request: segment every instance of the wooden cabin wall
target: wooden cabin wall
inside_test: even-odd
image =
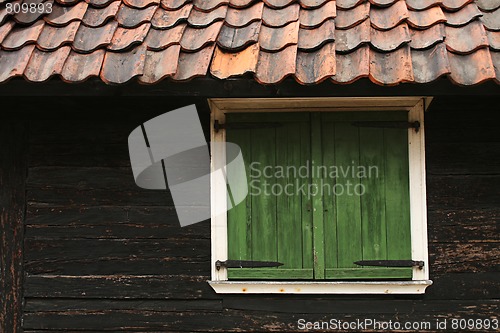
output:
[[[19,161],[27,160],[22,268],[25,281],[21,287],[24,332],[114,331],[147,332],[264,331],[298,331],[297,320],[364,319],[435,322],[437,318],[492,318],[498,315],[500,292],[499,268],[500,164],[500,136],[498,128],[498,98],[443,97],[435,99],[426,116],[426,139],[429,245],[431,276],[434,283],[423,296],[274,295],[249,295],[223,296],[215,294],[206,282],[210,273],[210,230],[208,221],[180,229],[169,192],[142,190],[135,186],[128,160],[127,135],[140,123],[176,107],[192,103],[193,99],[164,99],[117,101],[67,99],[46,101],[51,106],[42,112],[36,108],[43,103],[26,101],[23,117],[29,147],[26,153],[15,149]],[[204,100],[196,98],[205,128],[208,132],[208,112]],[[20,116],[10,115],[10,122],[18,121]]]

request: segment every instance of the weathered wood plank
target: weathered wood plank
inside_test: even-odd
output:
[[[497,207],[500,200],[500,193],[497,188],[500,188],[500,175],[429,175],[427,178],[427,201],[429,210],[446,209],[476,209],[493,208]]]
[[[78,312],[71,311],[65,312],[49,312],[27,313],[25,320],[25,327],[31,329],[60,329],[64,328],[73,329],[108,330],[157,330],[168,331],[203,332],[209,331],[216,332],[238,331],[243,332],[266,332],[270,331],[303,332],[304,328],[299,327],[298,320],[302,318],[308,321],[322,321],[329,322],[331,318],[346,321],[366,320],[366,315],[341,312],[332,314],[318,313],[281,313],[258,310],[251,311],[231,310],[225,310],[221,312],[184,312],[182,316],[174,312],[146,311],[128,311],[118,310],[112,311],[106,310],[104,311]],[[471,308],[481,314],[476,317],[487,318],[496,315],[498,308],[498,302],[473,303],[465,302],[461,304],[457,303],[452,311],[446,311],[438,314],[434,313],[422,313],[416,312],[371,314],[371,318],[381,321],[403,322],[408,321],[431,321],[434,326],[436,318],[467,317]],[[436,327],[431,325],[428,329],[420,331],[432,331]],[[378,331],[371,328],[366,331]]]
[[[21,121],[6,121],[1,118],[0,123],[0,232],[0,331],[4,333],[21,332],[23,285],[23,229],[25,206],[25,184],[27,167],[26,154],[26,143],[27,137],[26,124]]]
[[[454,243],[429,243],[430,268],[431,274],[439,274],[459,272],[488,272],[500,270],[500,258],[498,254],[499,243],[461,243],[458,242]]]
[[[498,225],[500,221],[500,208],[493,208],[489,209],[444,210],[428,211],[428,234],[429,242],[436,243],[462,242],[463,243],[500,242],[500,235],[498,231]]]
[[[196,300],[146,299],[137,300],[133,299],[122,299],[118,300],[110,299],[80,299],[36,298],[26,298],[24,310],[27,312],[32,312],[43,311],[47,312],[52,311],[88,311],[111,310],[125,310],[148,311],[169,311],[173,312],[190,311],[222,311],[222,300],[206,300],[202,299]]]
[[[166,298],[189,299],[196,299],[205,298],[210,299],[219,298],[205,280],[209,280],[209,276],[182,275],[148,275],[144,276],[122,275],[105,275],[77,276],[55,275],[27,275],[25,279],[25,297],[49,297],[111,299],[134,299],[162,299]]]
[[[447,143],[433,142],[428,144],[426,148],[427,174],[439,174],[443,175],[462,174],[466,175],[475,174],[500,174],[500,143],[491,142],[485,143],[486,142],[476,143],[472,142],[456,143]]]
[[[71,259],[75,260],[109,258],[131,259],[138,258],[146,259],[151,258],[162,258],[166,260],[171,260],[174,258],[183,257],[203,259],[208,259],[210,256],[210,239],[169,239],[171,240],[158,239],[154,240],[150,239],[139,240],[125,239],[61,239],[56,241],[52,240],[43,240],[25,239],[25,257],[27,261],[34,260],[50,260]]]

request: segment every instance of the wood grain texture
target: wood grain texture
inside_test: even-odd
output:
[[[0,331],[7,333],[21,332],[23,293],[23,247],[25,208],[25,184],[27,168],[26,151],[27,134],[25,121],[6,121],[2,119],[0,123],[0,142],[1,146],[0,155],[0,201]]]
[[[152,332],[263,331],[297,331],[297,318],[324,319],[334,316],[340,319],[369,317],[379,320],[435,320],[436,316],[457,317],[497,317],[500,294],[498,251],[499,174],[498,96],[465,96],[435,97],[426,115],[426,138],[430,267],[433,284],[422,297],[383,295],[376,296],[350,295],[260,295],[222,296],[214,294],[206,282],[209,277],[209,221],[182,229],[178,227],[175,211],[166,194],[132,189],[133,182],[125,170],[129,165],[126,137],[137,124],[164,112],[202,99],[153,98],[143,99],[63,98],[19,101],[17,113],[30,116],[29,171],[25,241],[29,255],[24,257],[24,269],[27,273],[23,327],[25,333],[110,332]],[[195,240],[188,256],[179,256],[181,249],[189,249],[190,239]],[[302,144],[309,146],[306,133],[296,133]],[[28,113],[21,110],[33,110],[33,105],[43,109]],[[40,246],[43,254],[37,254],[34,246]],[[208,128],[208,120],[202,120],[203,127]],[[98,187],[100,176],[106,180]],[[176,250],[170,251],[177,243],[181,248]]]

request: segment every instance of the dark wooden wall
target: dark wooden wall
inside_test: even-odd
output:
[[[215,294],[206,282],[210,273],[210,230],[208,221],[184,228],[179,228],[169,193],[143,190],[136,187],[129,167],[127,137],[131,130],[144,121],[178,106],[190,104],[194,100],[146,99],[128,101],[67,99],[25,103],[23,119],[27,122],[29,148],[26,155],[17,150],[19,164],[26,157],[28,164],[23,258],[24,286],[15,285],[24,295],[23,326],[25,332],[102,331],[161,332],[297,330],[297,320],[372,318],[379,320],[427,320],[433,322],[438,318],[491,318],[497,316],[500,296],[499,264],[500,170],[500,136],[498,128],[498,98],[436,98],[427,115],[427,170],[429,234],[432,285],[424,296],[324,296],[260,295],[223,296]],[[197,100],[204,124],[208,131],[208,113],[204,100]],[[33,107],[51,105],[50,110],[30,112]],[[1,303],[15,310],[19,303],[8,302]],[[12,221],[18,221],[23,214],[19,211]],[[14,208],[23,203],[13,202]],[[5,228],[2,214],[2,233]]]

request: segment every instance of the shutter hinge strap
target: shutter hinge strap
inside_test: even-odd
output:
[[[424,265],[424,261],[404,260],[360,260],[362,261],[358,261],[354,262],[354,264],[362,266],[371,266],[392,267],[418,267],[419,269],[423,269]]]

